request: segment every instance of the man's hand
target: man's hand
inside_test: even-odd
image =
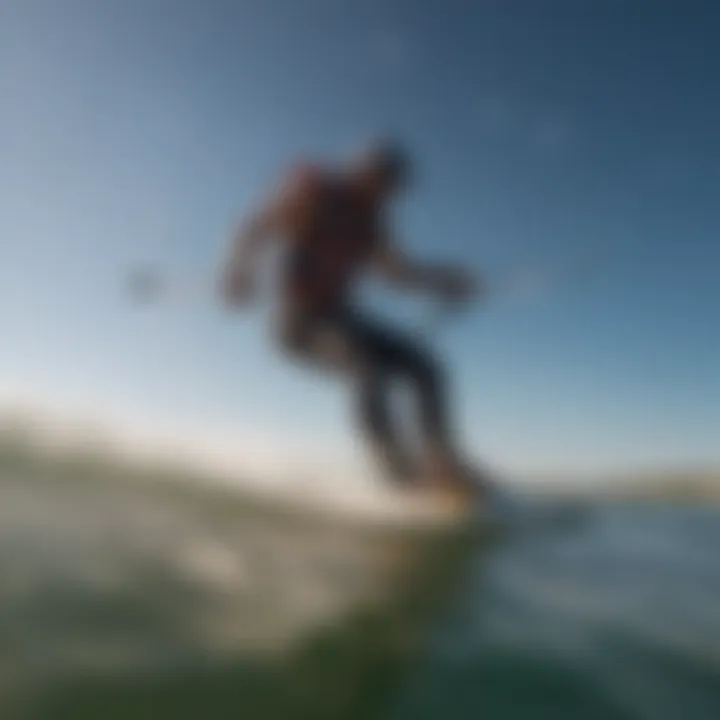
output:
[[[270,202],[257,210],[240,226],[235,235],[230,254],[220,278],[219,291],[222,298],[230,307],[239,308],[248,305],[255,296],[255,278],[258,261],[270,242],[275,239],[276,233],[282,230],[287,219],[287,208],[279,202]]]
[[[463,268],[443,268],[439,270],[432,284],[434,290],[442,299],[453,302],[457,302],[470,300],[474,298],[478,295],[480,288],[480,284],[477,279]]]
[[[374,259],[374,266],[387,281],[404,288],[429,292],[449,301],[463,301],[471,299],[478,294],[481,287],[479,280],[464,268],[417,262],[411,259],[396,247],[385,242]]]

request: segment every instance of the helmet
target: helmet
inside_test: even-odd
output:
[[[402,145],[392,140],[384,139],[373,142],[363,154],[363,164],[367,167],[380,170],[384,174],[394,183],[404,184],[408,181],[410,173],[410,159],[408,153]]]

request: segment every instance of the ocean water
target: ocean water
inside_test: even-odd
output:
[[[500,537],[476,532],[429,532],[296,514],[217,488],[127,476],[123,470],[100,465],[59,467],[18,461],[0,463],[0,716],[5,720],[112,718],[387,718],[393,720],[496,718],[711,720],[720,717],[720,517],[717,509],[649,504],[594,506],[580,524],[536,527]]]

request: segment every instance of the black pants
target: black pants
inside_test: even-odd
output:
[[[391,415],[390,401],[391,387],[397,379],[411,384],[418,403],[418,423],[425,448],[433,452],[455,457],[450,442],[446,404],[445,373],[436,358],[414,338],[389,327],[351,307],[341,307],[328,312],[306,312],[290,310],[283,313],[280,326],[282,348],[294,358],[318,368],[342,373],[348,377],[356,389],[357,418],[361,431],[371,443],[392,479],[398,481],[411,479],[415,470],[403,447]]]

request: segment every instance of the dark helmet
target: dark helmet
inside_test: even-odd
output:
[[[392,140],[383,139],[372,143],[363,154],[363,163],[368,167],[379,170],[395,184],[404,185],[409,181],[411,166],[409,155],[405,148],[400,144]]]

